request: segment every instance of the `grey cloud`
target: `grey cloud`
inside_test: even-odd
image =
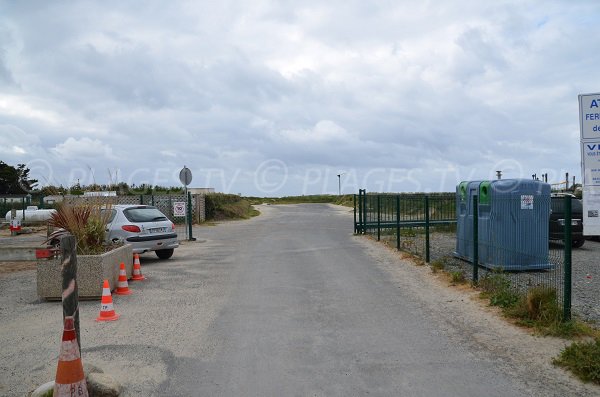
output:
[[[125,179],[152,178],[154,169],[167,176],[185,164],[203,176],[197,181],[213,182],[237,192],[255,194],[254,172],[265,161],[278,158],[289,167],[289,183],[278,194],[295,194],[307,170],[353,170],[360,183],[369,170],[380,169],[384,179],[397,170],[410,170],[427,180],[431,189],[453,189],[454,179],[483,175],[504,159],[518,160],[527,172],[550,166],[578,173],[577,116],[577,93],[594,91],[593,78],[600,57],[597,43],[579,39],[587,26],[579,26],[578,12],[599,13],[590,3],[575,6],[558,0],[545,7],[517,2],[498,5],[452,3],[324,2],[172,2],[150,1],[142,7],[133,2],[106,4],[93,2],[15,2],[0,4],[0,31],[10,32],[10,39],[0,43],[0,79],[15,81],[11,91],[24,107],[16,113],[0,92],[0,124],[9,124],[37,138],[35,156],[49,159],[68,176],[71,168],[85,168],[84,160],[97,170],[118,167]],[[2,156],[13,163],[33,160],[17,150]],[[32,116],[32,110],[57,115],[55,124]],[[320,183],[310,187],[335,190],[336,184]],[[59,162],[57,156],[73,155],[74,161]],[[448,168],[448,176],[432,168]],[[85,151],[95,146],[94,156]]]

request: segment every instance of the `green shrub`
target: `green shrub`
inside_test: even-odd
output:
[[[466,280],[465,273],[462,271],[452,271],[450,274],[451,278],[451,282],[455,284],[461,284],[465,282]]]
[[[206,221],[234,219],[246,219],[258,215],[259,212],[253,208],[249,201],[237,195],[220,193],[213,193],[205,195],[205,201]]]
[[[440,258],[433,261],[431,263],[432,272],[435,273],[436,273],[445,269],[446,263],[445,259],[444,258]]]
[[[577,376],[584,381],[600,384],[600,338],[596,338],[594,341],[586,342],[574,343],[561,352],[561,354],[554,360],[554,364],[569,369]]]
[[[490,305],[497,306],[504,308],[508,308],[516,305],[520,298],[519,294],[511,288],[511,283],[509,279],[501,273],[491,273],[480,279],[478,285],[483,291],[482,295],[490,299]]]

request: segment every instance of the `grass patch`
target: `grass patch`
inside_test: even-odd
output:
[[[446,260],[443,258],[439,258],[441,259],[437,259],[431,262],[431,268],[433,273],[437,273],[439,271],[443,271],[446,267]]]
[[[577,342],[564,349],[558,357],[553,360],[554,364],[568,369],[583,381],[592,382],[596,384],[600,384],[600,337],[596,337],[594,341],[582,342]]]
[[[556,289],[542,286],[530,289],[527,294],[519,296],[518,300],[513,305],[505,307],[507,316],[517,319],[520,324],[538,329],[545,334],[552,334],[558,329],[558,325],[562,323],[563,316],[561,307],[558,302]]]
[[[510,281],[507,277],[500,273],[492,273],[480,279],[478,285],[482,290],[481,297],[489,299],[492,306],[498,306],[504,308],[513,307],[518,302],[520,297],[516,292],[512,290]]]
[[[237,195],[218,193],[206,194],[205,204],[206,218],[207,221],[231,220],[236,219],[247,219],[258,215],[259,211],[254,208],[249,201]]]
[[[520,325],[535,329],[537,333],[547,336],[553,336],[565,338],[571,338],[585,336],[593,336],[597,333],[588,325],[576,320],[564,321],[562,307],[558,300],[557,293],[554,288],[542,286],[529,289],[526,293],[519,293],[512,288],[510,280],[503,273],[499,272],[484,276],[479,282],[478,287],[482,290],[481,297],[489,299],[491,305],[501,307],[505,316],[514,319]]]
[[[450,277],[452,284],[462,284],[466,282],[466,277],[464,271],[454,271],[450,272]]]

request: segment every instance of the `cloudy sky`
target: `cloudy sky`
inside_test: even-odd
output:
[[[505,177],[526,177],[547,172],[551,183],[563,180],[565,171],[580,178],[578,94],[600,92],[600,4],[597,0],[533,1],[524,0],[468,1],[353,1],[268,1],[4,1],[0,3],[0,160],[13,165],[25,162],[42,184],[105,183],[116,180],[132,184],[179,185],[178,172],[186,164],[193,172],[193,187],[212,187],[225,192],[267,196],[326,193],[337,193],[339,181],[346,194],[365,188],[371,191],[452,191],[460,180],[495,178],[495,170],[503,170]]]

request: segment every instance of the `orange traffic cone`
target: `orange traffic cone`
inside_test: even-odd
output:
[[[118,295],[129,295],[133,292],[128,288],[128,285],[126,273],[125,266],[123,262],[121,262],[119,275],[116,292],[114,292]]]
[[[101,308],[99,316],[96,319],[96,321],[113,321],[117,320],[120,316],[119,314],[116,314],[113,306],[113,302],[109,284],[108,280],[104,279],[103,290],[101,302]]]
[[[138,281],[145,280],[145,278],[142,274],[141,270],[141,266],[139,256],[140,255],[136,253],[134,256],[133,273],[132,280]]]
[[[68,396],[73,396],[88,397],[87,385],[85,378],[78,345],[76,332],[74,328],[74,317],[65,317],[64,322],[64,328],[54,387],[53,396],[57,397]]]

